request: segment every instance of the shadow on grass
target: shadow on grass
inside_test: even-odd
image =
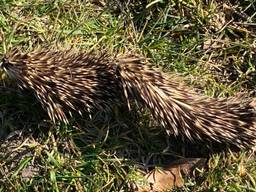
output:
[[[221,144],[217,145],[209,143],[198,143],[194,144],[182,138],[177,138],[167,135],[164,129],[154,122],[146,110],[135,107],[133,108],[138,110],[129,111],[126,107],[122,106],[113,107],[113,112],[109,113],[98,111],[94,113],[91,117],[85,116],[86,117],[75,116],[70,125],[54,125],[49,121],[47,116],[36,99],[28,92],[22,92],[22,94],[15,89],[6,89],[1,86],[1,98],[0,102],[1,124],[0,161],[1,166],[0,171],[1,178],[0,183],[4,189],[16,189],[27,188],[31,190],[38,189],[42,190],[66,187],[77,189],[76,183],[78,183],[88,189],[97,189],[116,190],[127,189],[127,181],[131,180],[130,175],[136,170],[148,171],[152,169],[156,166],[165,166],[177,159],[194,157],[199,158],[207,158],[213,153],[226,150]]]
[[[87,146],[99,147],[104,150],[116,153],[120,158],[124,158],[146,166],[152,165],[152,166],[164,164],[183,157],[207,157],[211,154],[222,151],[226,149],[223,144],[196,141],[193,143],[182,137],[168,136],[163,127],[161,127],[154,121],[147,110],[134,106],[132,111],[129,111],[127,107],[123,106],[114,106],[112,112],[96,111],[89,117],[86,113],[84,117],[74,115],[70,125],[58,124],[60,125],[53,125],[48,118],[46,112],[41,108],[40,104],[31,92],[19,92],[15,88],[9,89],[2,87],[1,90],[0,111],[1,123],[1,140],[3,141],[13,135],[17,131],[22,131],[26,135],[32,135],[35,139],[39,138],[42,139],[42,133],[47,139],[49,132],[59,137],[68,137],[73,139],[75,143],[82,153],[87,153]]]

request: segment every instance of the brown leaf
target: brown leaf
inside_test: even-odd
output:
[[[138,186],[137,184],[137,190],[134,190],[139,192],[154,191],[161,191],[170,190],[174,187],[182,187],[184,184],[183,176],[191,176],[193,172],[196,168],[200,168],[204,167],[206,163],[206,159],[200,158],[188,158],[184,159],[178,160],[170,164],[166,167],[160,168],[156,168],[145,175],[146,184],[143,186]]]

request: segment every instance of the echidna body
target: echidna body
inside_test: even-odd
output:
[[[176,79],[171,76],[142,63],[138,58],[129,57],[120,59],[110,59],[104,55],[74,51],[41,50],[24,54],[18,51],[12,51],[5,56],[2,62],[1,66],[9,75],[17,80],[18,85],[22,88],[32,89],[35,93],[42,105],[47,111],[49,116],[53,121],[60,120],[68,123],[67,113],[76,111],[80,113],[84,111],[90,112],[93,108],[104,109],[110,108],[115,103],[125,102],[129,105],[129,100],[134,100],[149,108],[154,118],[164,125],[168,131],[177,135],[181,135],[185,136],[191,140],[211,140],[219,142],[224,142],[243,147],[249,146],[255,144],[256,134],[256,111],[250,104],[251,101],[240,99],[217,99],[201,96],[184,86],[179,84]]]

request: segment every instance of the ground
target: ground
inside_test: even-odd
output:
[[[89,1],[75,0],[30,0],[6,0],[0,2],[0,55],[15,47],[25,51],[42,47],[67,48],[74,47],[86,50],[105,50],[111,55],[133,53],[145,57],[154,65],[171,74],[179,75],[182,82],[188,84],[191,88],[211,97],[226,97],[238,95],[242,93],[255,98],[256,74],[255,65],[256,53],[256,27],[256,6],[254,0],[232,1],[169,0],[130,0],[125,2],[117,0],[93,0]],[[227,146],[216,146],[215,144],[191,143],[182,138],[169,137],[162,128],[152,118],[146,109],[135,106],[132,112],[122,106],[117,106],[113,113],[107,114],[99,111],[90,118],[77,117],[72,124],[68,126],[61,124],[55,125],[51,122],[34,97],[29,91],[19,91],[3,72],[1,73],[0,100],[1,137],[0,158],[0,191],[129,191],[131,183],[142,179],[141,171],[147,171],[156,166],[161,166],[177,159],[188,158],[207,158],[207,164],[204,169],[196,170],[194,176],[186,179],[182,189],[173,189],[179,191],[256,191],[256,164],[254,151],[250,149],[232,150]]]

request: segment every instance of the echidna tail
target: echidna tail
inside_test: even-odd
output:
[[[33,90],[35,94],[50,117],[54,122],[61,121],[68,123],[68,115],[77,112],[81,114],[85,112],[90,112],[94,109],[109,110],[114,103],[126,103],[130,106],[130,101],[135,101],[140,103],[149,109],[155,119],[164,126],[169,134],[180,135],[187,137],[190,141],[201,140],[210,140],[222,143],[229,143],[242,148],[254,145],[256,140],[256,109],[250,104],[252,100],[240,98],[212,98],[201,95],[195,92],[190,88],[180,84],[175,76],[161,72],[159,69],[154,69],[148,65],[143,63],[139,58],[131,57],[112,59],[106,55],[92,52],[86,53],[81,51],[73,50],[63,51],[42,49],[27,53],[23,53],[16,50],[6,54],[2,61],[1,66],[11,78],[16,79],[18,86],[22,89],[29,89]]]

